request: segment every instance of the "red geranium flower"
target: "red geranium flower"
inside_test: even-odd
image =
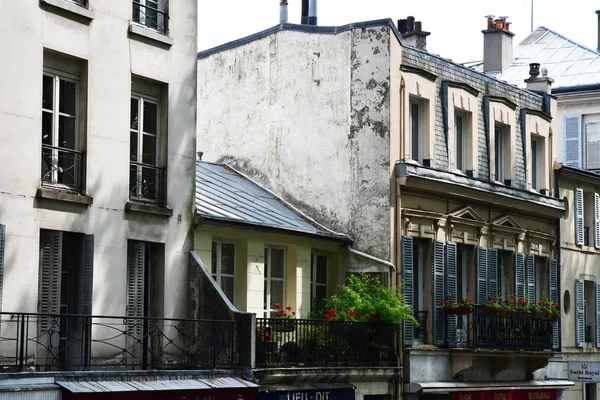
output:
[[[275,303],[275,308],[279,309],[281,307],[280,303]]]
[[[296,314],[295,310],[293,313],[292,311],[292,315],[296,315]]]
[[[288,311],[291,311],[292,307],[291,309],[291,306],[288,305],[286,308]]]

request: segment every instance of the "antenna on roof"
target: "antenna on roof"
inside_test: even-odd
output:
[[[534,6],[534,0],[531,0],[531,32],[533,32],[533,22]]]

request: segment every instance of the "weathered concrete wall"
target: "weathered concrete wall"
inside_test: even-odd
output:
[[[388,260],[390,243],[389,202],[390,195],[389,104],[389,32],[387,27],[349,31],[335,35],[282,31],[244,45],[211,55],[198,61],[198,151],[204,151],[204,160],[230,163],[276,192],[324,225],[356,237],[356,247]]]
[[[170,33],[173,45],[169,48],[144,39],[127,37],[132,11],[131,2],[93,2],[93,21],[86,23],[80,18],[34,1],[16,2],[0,13],[0,55],[0,73],[7,77],[0,86],[0,141],[2,145],[0,167],[5,172],[0,178],[0,223],[6,225],[6,251],[2,311],[36,312],[38,299],[38,269],[40,228],[93,234],[95,239],[94,264],[93,314],[125,316],[127,239],[165,243],[164,312],[166,316],[187,317],[187,294],[182,288],[187,286],[188,263],[193,215],[195,156],[194,152],[196,107],[196,0],[177,0],[170,3]],[[87,65],[87,119],[85,127],[86,191],[94,200],[90,207],[36,200],[35,195],[40,184],[42,124],[41,99],[44,48],[82,59]],[[158,81],[168,87],[168,129],[161,133],[168,136],[167,206],[174,210],[171,218],[125,212],[124,207],[129,196],[130,122],[131,74]]]

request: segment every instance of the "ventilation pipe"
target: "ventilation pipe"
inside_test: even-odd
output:
[[[309,0],[302,0],[301,15],[301,23],[302,25],[306,25],[308,24],[309,4]]]
[[[311,0],[309,1],[308,20],[308,24],[311,25],[316,26],[317,24],[317,0]]]
[[[280,23],[287,23],[288,21],[288,4],[287,0],[281,0],[280,5]]]

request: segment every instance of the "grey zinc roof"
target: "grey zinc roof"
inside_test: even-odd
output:
[[[318,223],[292,206],[281,198],[228,165],[197,161],[196,166],[196,215],[204,219],[245,224],[255,226],[277,229],[285,231],[332,238],[346,242],[352,241],[349,236],[335,232]]]
[[[540,63],[542,68],[548,68],[548,76],[554,79],[553,88],[579,86],[600,83],[600,53],[575,42],[546,27],[539,27],[513,49],[513,62],[496,77],[520,87],[525,87],[525,80],[529,75],[529,63]]]

